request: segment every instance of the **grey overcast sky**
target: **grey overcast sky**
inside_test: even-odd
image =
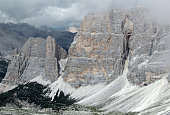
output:
[[[169,17],[170,17],[170,7],[169,9],[170,4],[170,0],[0,0],[0,22],[23,22],[31,24],[36,26],[40,26],[44,25],[51,26],[57,25],[62,26],[66,26],[64,25],[71,26],[78,25],[81,20],[86,13],[92,10],[104,10],[110,8],[116,8],[114,7],[121,8],[127,8],[134,7],[138,5],[141,5],[146,6],[150,8],[156,12],[158,14],[166,17],[165,14],[166,12]]]

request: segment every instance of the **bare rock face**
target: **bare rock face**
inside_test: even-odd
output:
[[[129,10],[111,10],[105,13],[100,13],[92,12],[87,15],[84,19],[76,36],[69,50],[67,61],[64,65],[67,64],[62,70],[62,76],[65,81],[76,87],[89,84],[93,85],[101,82],[104,83],[110,83],[118,77],[123,73],[126,59],[129,59],[127,78],[131,83],[139,85],[151,83],[158,79],[160,79],[162,74],[170,73],[170,63],[169,59],[170,53],[169,46],[170,30],[170,26],[159,23],[154,16],[152,16],[148,9],[140,8],[134,8]],[[48,36],[47,40],[40,38],[30,38],[25,44],[21,51],[15,50],[11,61],[8,68],[8,72],[2,82],[4,84],[13,86],[22,83],[26,82],[38,76],[42,76],[43,79],[48,80],[52,83],[56,80],[59,75],[60,67],[58,61],[67,57],[66,51],[56,44],[55,38],[49,37]],[[168,79],[170,80],[170,75]]]
[[[122,74],[123,62],[123,44],[124,36],[122,32],[121,24],[123,19],[124,19],[124,15],[123,12],[117,11],[118,12],[111,11],[105,14],[101,14],[91,13],[86,16],[81,25],[80,30],[77,34],[74,41],[71,46],[69,50],[69,56],[64,75],[64,79],[71,84],[77,87],[80,85],[95,84],[101,82],[106,82],[106,83],[115,79],[118,75]],[[111,72],[113,75],[115,76],[111,76]]]
[[[0,83],[3,78],[4,78],[7,71],[8,64],[9,60],[6,59],[1,56],[1,53],[0,56]]]
[[[163,43],[165,37],[167,37],[169,30],[169,26],[158,23],[148,10],[140,7],[127,10],[112,10],[106,13],[96,13],[94,12],[90,13],[86,16],[81,24],[80,29],[75,38],[69,50],[69,54],[68,59],[63,77],[64,77],[65,81],[78,88],[80,85],[95,84],[102,82],[107,83],[112,81],[122,74],[127,57],[129,56],[129,64],[127,77],[129,81],[135,84],[139,85],[147,82],[148,83],[154,82],[152,76],[158,76],[169,72],[167,64],[163,60],[162,54],[164,54],[164,60],[168,60],[168,56],[167,52],[169,52]],[[157,60],[163,66],[156,64]],[[159,60],[155,59],[160,55]]]
[[[18,84],[27,82],[39,76],[40,76],[46,81],[54,82],[58,77],[59,75],[59,69],[58,60],[68,57],[66,51],[57,44],[56,43],[55,39],[51,37],[46,38],[48,39],[38,38],[30,38],[25,44],[21,50],[14,50],[11,62],[9,64],[6,76],[5,77],[3,80],[1,85],[13,86],[18,85]]]
[[[149,10],[142,8],[135,8],[137,9],[132,9],[128,11],[131,19],[134,25],[132,35],[130,38],[129,49],[129,58],[130,56],[129,71],[127,77],[133,84],[138,84],[136,85],[143,84],[147,83],[145,84],[151,83],[158,79],[162,79],[154,76],[160,76],[163,74],[169,73],[169,67],[167,63],[169,63],[168,58],[169,53],[167,53],[169,49],[164,43],[163,45],[164,41],[167,45],[169,43],[167,39],[166,41],[165,38],[169,38],[169,25],[165,24],[166,25],[163,24],[154,17],[149,11]]]

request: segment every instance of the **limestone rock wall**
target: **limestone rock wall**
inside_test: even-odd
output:
[[[59,73],[59,68],[58,61],[63,58],[65,58],[68,56],[67,55],[66,51],[57,44],[54,38],[50,37],[46,38],[48,39],[38,38],[30,38],[25,44],[21,50],[14,50],[13,55],[8,67],[7,73],[1,84],[12,86],[27,82],[30,80],[34,79],[36,77],[40,76],[45,80],[49,80],[51,83],[58,79]]]
[[[85,16],[85,17],[81,24],[80,28],[75,37],[73,42],[69,48],[68,57],[64,62],[65,67],[60,67],[58,61],[67,57],[66,51],[58,45],[56,43],[55,39],[51,37],[48,37],[47,40],[40,38],[30,38],[25,44],[22,50],[15,50],[11,61],[8,68],[8,72],[2,82],[4,84],[15,85],[26,82],[40,75],[45,79],[54,82],[61,73],[65,81],[76,87],[89,84],[93,85],[101,82],[106,84],[111,82],[121,75],[125,66],[125,62],[128,58],[129,60],[127,78],[131,83],[139,85],[148,84],[153,82],[158,79],[160,79],[162,74],[170,73],[170,63],[169,59],[170,53],[169,46],[170,30],[170,26],[166,24],[163,24],[156,19],[150,12],[148,9],[138,7],[127,10],[119,10],[121,9],[110,10],[104,13],[100,13],[92,12]],[[170,76],[168,78],[170,81]],[[61,72],[59,72],[61,68]]]
[[[158,76],[159,76],[163,74],[170,73],[167,71],[169,67],[167,63],[169,63],[168,59],[170,55],[164,52],[168,52],[169,48],[161,43],[164,43],[162,42],[170,43],[165,40],[165,37],[168,38],[169,32],[169,28],[168,24],[164,24],[155,17],[153,16],[149,10],[142,8],[135,8],[128,11],[131,19],[133,23],[134,27],[132,35],[130,38],[130,46],[129,44],[130,50],[130,54],[129,52],[130,60],[129,69],[128,76],[127,76],[129,80],[130,81],[134,84],[142,84],[146,83],[146,84],[154,82],[154,81],[158,79],[155,79],[151,77]]]
[[[163,40],[169,35],[169,26],[161,23],[154,17],[148,9],[138,7],[127,10],[111,10],[105,13],[100,13],[92,12],[85,16],[84,20],[82,21],[80,29],[75,38],[69,50],[69,54],[68,59],[63,76],[66,82],[68,82],[74,86],[79,87],[80,85],[95,84],[102,82],[107,83],[112,81],[122,74],[124,66],[125,61],[129,55],[129,64],[127,77],[130,82],[134,84],[141,85],[141,84],[154,82],[157,79],[152,79],[152,76],[158,76],[169,72],[169,68],[168,64],[164,64],[168,61],[168,55],[169,50],[165,44],[167,40]],[[158,56],[159,60],[155,58]],[[164,55],[164,57],[160,55]]]
[[[124,36],[122,32],[121,24],[123,19],[124,19],[124,12],[116,11],[109,11],[108,13],[104,14],[97,14],[93,12],[88,14],[84,19],[81,25],[80,30],[77,34],[74,41],[71,46],[69,50],[68,62],[67,62],[64,74],[64,79],[71,84],[77,87],[81,85],[94,84],[101,82],[105,82],[106,83],[111,81],[115,79],[118,75],[122,74],[124,64],[123,63],[123,44]]]

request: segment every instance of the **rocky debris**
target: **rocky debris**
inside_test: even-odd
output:
[[[59,74],[59,66],[58,61],[67,57],[67,52],[57,44],[55,39],[49,36],[47,39],[39,38],[30,38],[25,44],[21,50],[17,50],[17,49],[13,51],[13,55],[8,67],[8,69],[6,75],[1,84],[1,86],[3,85],[14,86],[20,84],[25,83],[35,78],[35,77],[42,76],[42,79],[46,80],[50,80],[51,83],[55,81],[58,78]]]

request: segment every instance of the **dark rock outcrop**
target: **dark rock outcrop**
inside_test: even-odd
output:
[[[7,71],[7,69],[9,61],[5,59],[0,56],[0,83],[3,78],[4,78]]]

